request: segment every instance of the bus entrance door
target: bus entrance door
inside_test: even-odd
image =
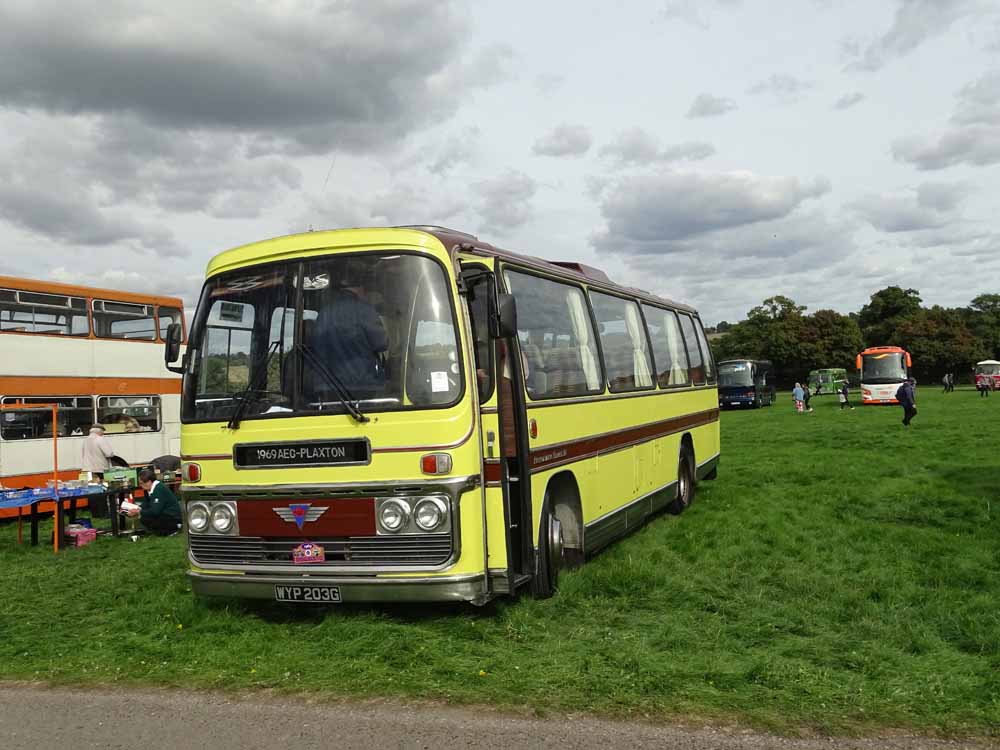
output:
[[[516,345],[512,338],[499,337],[496,277],[477,259],[464,262],[462,274],[472,330],[479,397],[486,491],[488,565],[492,573],[501,565],[505,571],[506,584],[510,591],[530,581],[534,567],[534,550],[531,529],[532,513],[526,413],[521,382],[522,372],[514,354]]]

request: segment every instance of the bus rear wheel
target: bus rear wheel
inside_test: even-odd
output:
[[[676,488],[676,495],[667,507],[668,512],[675,515],[682,513],[693,501],[695,492],[694,481],[693,459],[688,448],[683,448],[679,461]]]

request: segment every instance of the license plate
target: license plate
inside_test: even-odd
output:
[[[274,585],[274,600],[292,602],[325,603],[341,603],[341,599],[339,587],[329,586],[308,586]]]
[[[734,401],[730,402],[730,405],[735,406],[737,405],[741,405],[741,402],[737,401]]]

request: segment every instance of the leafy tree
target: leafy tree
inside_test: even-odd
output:
[[[891,286],[873,293],[869,303],[862,307],[858,317],[858,321],[867,346],[897,345],[897,329],[903,321],[917,314],[921,309],[921,299],[916,289],[906,289],[896,286]]]
[[[984,343],[971,332],[965,322],[962,310],[934,306],[928,310],[923,310],[901,322],[898,331],[899,345],[911,352],[914,362],[914,370],[918,379],[935,381],[947,372],[954,372],[960,375],[968,371],[972,363],[988,357]]]
[[[982,294],[973,299],[968,308],[963,311],[966,324],[973,335],[981,341],[987,358],[995,358],[1000,356],[1000,294]]]

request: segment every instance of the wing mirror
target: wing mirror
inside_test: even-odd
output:
[[[183,366],[178,367],[173,365],[180,356],[180,350],[182,338],[182,325],[179,323],[171,323],[167,328],[165,339],[164,362],[167,369],[172,372],[182,374],[184,370]]]

